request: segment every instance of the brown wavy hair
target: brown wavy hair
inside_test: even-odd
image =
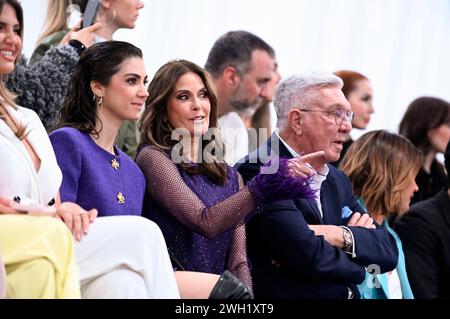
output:
[[[395,213],[399,214],[403,214],[407,208],[401,207],[402,199],[402,191],[414,180],[421,166],[421,153],[411,142],[402,136],[382,130],[376,130],[364,134],[351,145],[340,164],[340,169],[346,173],[352,184],[355,195],[361,197],[364,201],[369,212],[379,213],[387,217]]]
[[[147,99],[145,109],[139,122],[138,126],[140,134],[140,140],[139,149],[147,145],[151,145],[156,147],[162,151],[168,153],[179,141],[171,138],[174,127],[168,122],[167,107],[168,101],[175,88],[177,81],[185,74],[191,72],[198,75],[202,80],[207,90],[211,107],[209,118],[209,128],[218,128],[217,111],[217,96],[210,77],[208,73],[201,67],[189,61],[183,60],[175,60],[165,64],[157,71],[148,88],[149,95]],[[193,166],[187,163],[178,164],[183,170],[190,174],[203,174],[209,178],[213,182],[224,185],[226,181],[227,173],[227,169],[225,164],[219,162],[214,153],[207,154],[214,160],[207,164],[203,161],[198,165]],[[218,133],[212,139],[206,140],[202,145],[202,150],[205,155],[205,147],[218,150],[223,154],[223,144]]]

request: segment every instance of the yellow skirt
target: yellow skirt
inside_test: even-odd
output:
[[[69,230],[64,223],[54,218],[17,215],[0,214],[0,250],[7,273],[7,298],[80,298],[79,279],[75,262],[73,237]]]

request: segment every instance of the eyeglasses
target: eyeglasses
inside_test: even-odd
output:
[[[317,112],[326,113],[331,116],[335,117],[335,121],[338,126],[342,125],[343,122],[346,117],[350,123],[351,123],[354,116],[354,112],[350,111],[345,111],[344,109],[338,108],[334,110],[325,111],[327,110],[319,110],[303,109],[299,109],[300,111],[307,112]]]

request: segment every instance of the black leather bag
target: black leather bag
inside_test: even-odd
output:
[[[253,293],[251,289],[228,271],[225,271],[220,277],[218,281],[214,287],[208,299],[254,299]]]

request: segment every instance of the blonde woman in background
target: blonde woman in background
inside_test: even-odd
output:
[[[69,31],[68,22],[73,9],[69,6],[77,6],[81,14],[86,9],[87,0],[47,0],[47,12],[43,29],[37,41],[38,45],[34,51],[30,59],[30,64],[33,64],[40,60],[51,47],[60,43]]]
[[[80,14],[84,14],[88,0],[47,0],[47,13],[43,29],[38,39],[38,44],[29,62],[32,64],[40,60],[48,49],[53,46],[59,44],[70,30],[67,23],[73,10],[80,9]],[[144,3],[139,0],[102,0],[99,7],[96,21],[101,23],[102,27],[96,31],[95,42],[99,42],[113,39],[113,35],[120,28],[133,29],[139,14],[139,10],[144,7]]]
[[[393,217],[403,214],[408,211],[411,199],[418,189],[415,179],[421,164],[421,157],[418,149],[404,137],[381,130],[369,132],[363,135],[350,146],[340,165],[340,169],[347,174],[352,184],[354,194],[359,197],[360,207],[365,207],[375,222],[388,230],[391,235],[395,238],[399,254],[397,266],[392,272],[380,274],[374,273],[377,269],[368,269],[371,273],[367,273],[365,281],[358,286],[362,299],[413,299],[413,296],[406,271],[405,259],[400,238],[389,224]]]

